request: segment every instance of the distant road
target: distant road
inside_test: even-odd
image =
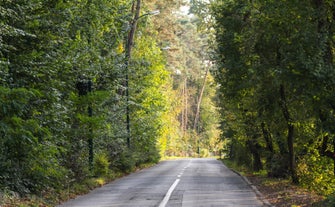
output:
[[[221,162],[214,159],[184,159],[182,160],[164,161],[153,167],[143,170],[120,179],[94,191],[84,196],[79,197],[64,204],[58,207],[229,207],[260,207],[264,204],[258,199],[250,186],[240,177],[223,165]]]

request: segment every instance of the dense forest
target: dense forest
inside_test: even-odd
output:
[[[335,59],[335,3],[331,0],[288,1],[284,0],[166,0],[2,0],[0,4],[0,198],[8,198],[35,195],[40,198],[52,194],[59,194],[68,188],[92,178],[111,177],[119,173],[129,173],[140,167],[167,157],[201,157],[222,155],[238,164],[256,171],[265,171],[271,177],[290,177],[293,183],[298,183],[324,195],[334,194],[335,190],[335,95]]]
[[[215,43],[212,47],[215,51],[212,56],[215,66],[212,70],[212,74],[219,85],[218,95],[221,117],[222,138],[226,140],[225,151],[230,158],[240,165],[246,165],[256,171],[266,170],[269,176],[278,177],[290,176],[292,183],[299,183],[320,193],[333,195],[335,183],[334,175],[335,149],[335,104],[334,70],[335,44],[335,1],[323,0],[290,1],[282,0],[271,1],[217,0],[207,4],[202,1],[195,1],[196,6],[207,9],[200,9],[200,14],[207,14],[208,30],[213,27]]]
[[[218,153],[221,148],[219,137],[217,108],[212,99],[215,94],[214,78],[208,73],[207,36],[197,32],[195,17],[180,9],[187,6],[180,0],[169,1],[113,0],[77,0],[73,1],[57,0],[5,0],[0,2],[0,152],[0,204],[10,197],[33,195],[42,196],[56,194],[69,187],[95,177],[112,177],[116,174],[129,172],[148,163],[155,163],[166,156],[206,156]]]

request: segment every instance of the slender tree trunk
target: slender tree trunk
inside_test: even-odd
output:
[[[285,89],[284,85],[282,83],[280,86],[280,99],[281,97],[280,104],[284,117],[287,123],[288,134],[287,135],[287,141],[289,153],[289,165],[291,174],[292,182],[295,183],[299,183],[298,178],[296,170],[295,154],[294,149],[294,129],[293,120],[290,113],[289,112],[287,104]]]
[[[133,18],[131,22],[130,23],[130,30],[128,34],[128,37],[126,41],[126,52],[125,56],[126,60],[126,69],[125,73],[126,73],[124,86],[126,90],[126,120],[127,140],[127,145],[129,149],[130,147],[130,141],[131,137],[130,132],[130,117],[129,98],[130,98],[129,91],[129,67],[131,60],[131,54],[134,42],[134,39],[137,25],[137,21],[139,18],[141,7],[141,0],[137,0],[136,3],[136,7],[135,4],[135,0],[133,2],[132,8]]]
[[[184,133],[186,133],[188,126],[187,127],[188,123],[188,97],[187,82],[187,78],[185,78],[184,89],[184,98],[183,96],[185,104],[184,107],[185,112],[184,113]]]
[[[133,17],[132,21],[130,23],[130,30],[128,34],[128,36],[126,48],[126,56],[128,63],[131,58],[131,54],[134,43],[134,39],[137,26],[137,22],[140,16],[141,4],[141,0],[137,0],[135,5],[135,0],[133,3],[132,8],[132,12],[134,16]]]
[[[181,127],[182,137],[185,143],[189,142],[188,141],[187,139],[188,139],[186,135],[187,135],[188,114],[188,101],[187,84],[187,77],[185,77],[184,82],[182,88],[182,98],[181,121]],[[188,152],[188,148],[186,147],[183,151],[183,156],[186,156]]]
[[[266,148],[268,152],[266,155],[266,162],[269,166],[272,161],[274,154],[273,140],[272,135],[267,126],[263,121],[261,124],[261,128],[263,136],[264,139],[266,144]]]
[[[193,129],[196,130],[198,124],[200,113],[200,108],[201,104],[204,91],[206,83],[208,73],[209,69],[209,66],[206,70],[204,78],[202,87],[200,93],[197,103],[197,105],[195,117]]]
[[[184,137],[186,134],[188,118],[188,112],[187,107],[188,103],[187,96],[187,78],[185,78],[182,89],[182,99],[181,122],[181,129]]]
[[[263,169],[263,165],[261,161],[261,157],[259,152],[260,146],[257,140],[257,136],[253,136],[252,138],[247,141],[247,143],[249,147],[251,153],[253,157],[253,161],[252,166],[254,171],[259,171]]]
[[[89,136],[88,140],[89,156],[89,165],[91,172],[93,169],[94,155],[94,151],[93,132],[93,128],[92,124],[89,124]],[[88,116],[91,118],[93,116],[93,112],[92,103],[89,103],[88,110]],[[88,93],[91,93],[92,91],[92,82],[90,79],[88,82]]]
[[[184,95],[185,87],[183,83],[182,91],[181,96],[182,94],[182,101],[181,116],[181,130],[184,136],[184,124],[185,126],[184,122],[185,110],[184,111],[185,105]]]
[[[272,138],[271,134],[266,126],[267,125],[263,122],[261,125],[261,127],[264,139],[266,143],[266,146],[267,150],[270,152],[271,158],[274,153],[273,143],[272,142]]]

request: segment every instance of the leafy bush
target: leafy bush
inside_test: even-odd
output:
[[[108,155],[106,153],[102,152],[97,154],[96,154],[94,158],[94,175],[97,176],[107,176],[109,172],[110,163],[108,159]]]
[[[0,158],[0,173],[1,171],[0,183],[8,188],[23,195],[33,192],[40,192],[44,189],[51,187],[60,187],[67,172],[61,167],[57,158],[59,156],[58,151],[58,147],[50,141],[52,137],[50,131],[40,123],[40,121],[33,116],[40,113],[34,109],[34,103],[42,97],[39,92],[35,90],[30,90],[22,88],[12,89],[7,89],[0,87],[0,102],[1,106],[0,111],[0,133],[1,137],[0,146],[1,151]]]
[[[230,151],[230,159],[232,159],[238,165],[244,166],[248,168],[252,169],[252,156],[248,150],[247,150],[246,146],[240,143],[241,142],[236,142],[235,144],[231,146]]]
[[[272,177],[281,178],[287,177],[288,173],[289,173],[288,170],[289,169],[287,160],[288,158],[279,154],[275,154],[272,158],[271,161],[272,162],[268,164],[268,175]]]
[[[134,170],[134,169],[136,165],[136,161],[134,158],[134,154],[129,150],[125,150],[117,156],[114,157],[113,162],[113,167],[114,167],[119,170],[126,173],[129,173]]]
[[[315,154],[310,154],[300,159],[297,169],[301,184],[306,187],[317,192],[326,195],[328,195],[335,192],[335,182],[333,172],[334,166],[332,162],[329,158],[322,157]]]

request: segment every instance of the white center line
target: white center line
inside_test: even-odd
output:
[[[160,207],[165,207],[169,200],[172,194],[172,193],[178,184],[180,180],[181,179],[176,179],[172,186],[170,187],[167,193],[162,201],[159,206]]]

